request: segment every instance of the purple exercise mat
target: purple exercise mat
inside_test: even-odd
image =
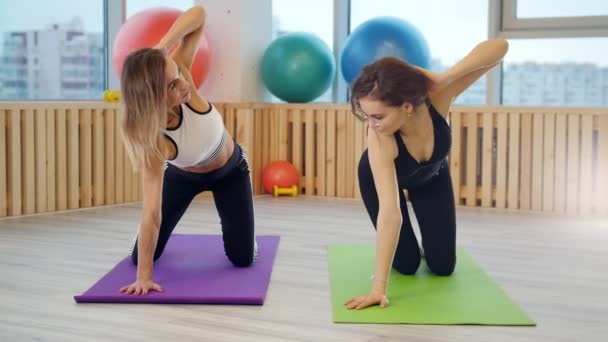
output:
[[[187,235],[173,234],[169,240],[163,254],[154,265],[154,280],[162,286],[164,291],[161,293],[153,291],[146,295],[137,296],[120,293],[119,289],[135,280],[136,266],[132,264],[130,256],[125,258],[101,279],[83,294],[73,298],[79,303],[167,303],[190,304],[243,304],[262,305],[266,294],[279,241],[279,236],[257,236],[258,255],[252,266],[245,268],[237,268],[227,259],[223,247],[222,237],[218,235]]]

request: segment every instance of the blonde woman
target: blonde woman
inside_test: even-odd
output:
[[[134,282],[121,288],[121,292],[128,294],[146,294],[150,291],[162,291],[162,286],[153,280],[153,263],[161,256],[173,230],[195,196],[204,191],[212,191],[215,203],[221,222],[225,252],[229,260],[237,267],[247,267],[254,261],[257,251],[254,235],[254,210],[249,166],[245,153],[226,131],[220,114],[213,105],[198,93],[191,76],[191,67],[204,29],[206,14],[203,7],[196,6],[181,15],[155,48],[146,48],[133,52],[125,61],[121,78],[122,93],[124,104],[122,122],[122,133],[127,150],[134,165],[143,173],[143,210],[138,234],[131,251],[132,260],[137,266],[137,274]]]

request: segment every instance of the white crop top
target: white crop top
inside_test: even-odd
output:
[[[176,151],[176,158],[167,161],[176,166],[181,167],[202,166],[208,164],[220,155],[225,143],[227,134],[221,115],[210,102],[209,104],[210,108],[205,112],[199,112],[187,104],[180,105],[180,120],[178,126],[174,128],[163,130],[166,137],[174,144]]]

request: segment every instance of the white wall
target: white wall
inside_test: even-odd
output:
[[[211,101],[218,102],[262,102],[270,96],[262,84],[259,69],[260,60],[266,47],[270,44],[272,37],[272,0],[196,0],[196,3],[202,4],[207,12],[207,32],[212,51],[210,71],[205,82],[199,91]]]

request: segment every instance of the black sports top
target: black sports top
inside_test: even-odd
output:
[[[395,166],[399,188],[403,189],[415,187],[421,185],[430,179],[439,172],[442,168],[447,167],[447,156],[451,147],[451,129],[447,122],[435,108],[427,98],[426,103],[433,123],[434,141],[433,151],[430,160],[419,163],[414,159],[408,151],[403,140],[398,131],[394,133],[398,148],[398,155],[395,161]]]

